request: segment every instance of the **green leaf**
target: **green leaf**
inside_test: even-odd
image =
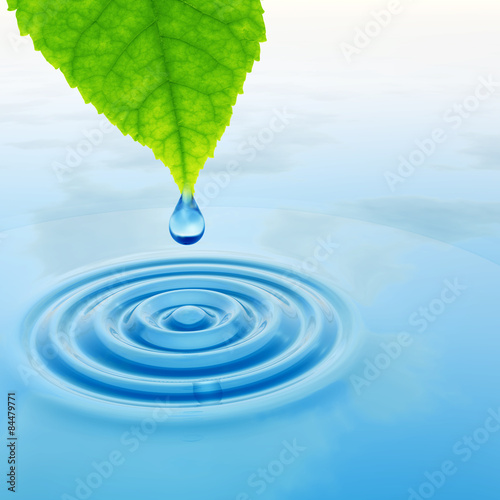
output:
[[[125,134],[151,148],[157,158],[167,165],[180,189],[187,185],[192,189],[208,157],[213,157],[215,146],[229,123],[238,94],[242,92],[246,75],[260,55],[260,42],[265,41],[265,28],[260,0],[8,0],[9,10],[15,10],[21,35],[30,34],[35,46],[54,67],[61,70],[71,87],[77,87],[86,102],[91,103]]]

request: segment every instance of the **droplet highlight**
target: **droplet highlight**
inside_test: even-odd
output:
[[[185,188],[180,198],[170,219],[169,228],[172,238],[178,243],[184,245],[191,245],[197,243],[203,236],[205,229],[205,221],[201,212],[194,198],[190,188]]]

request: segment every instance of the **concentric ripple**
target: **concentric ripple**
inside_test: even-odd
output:
[[[321,283],[282,268],[260,263],[209,259],[191,260],[142,260],[87,272],[65,283],[37,305],[30,314],[26,327],[26,344],[33,366],[57,385],[94,398],[136,405],[153,405],[161,396],[173,405],[184,407],[237,402],[287,391],[303,394],[299,389],[331,372],[344,352],[349,332],[349,312],[339,296]]]

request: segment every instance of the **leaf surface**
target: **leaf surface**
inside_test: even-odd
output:
[[[152,149],[156,157],[167,165],[181,191],[186,185],[192,188],[208,157],[213,157],[215,147],[229,123],[237,95],[243,92],[243,82],[260,55],[260,43],[266,39],[261,0],[8,0],[9,10],[15,10],[21,34],[31,36],[36,50],[40,50],[49,63],[61,70],[71,87],[77,87],[86,102],[91,103],[125,134]]]

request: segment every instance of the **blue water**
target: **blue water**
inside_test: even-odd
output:
[[[167,493],[182,500],[202,498],[297,500],[305,498],[410,498],[412,488],[427,493],[427,472],[439,483],[442,464],[451,460],[457,469],[435,493],[436,498],[469,498],[477,488],[472,478],[487,482],[498,455],[498,433],[477,431],[497,409],[498,366],[495,336],[500,320],[496,314],[498,265],[469,252],[423,236],[367,222],[312,213],[257,209],[209,209],[211,231],[187,256],[183,247],[165,249],[166,234],[151,228],[166,227],[167,209],[122,211],[65,218],[10,230],[2,248],[2,324],[11,333],[5,368],[10,375],[8,389],[17,391],[20,444],[19,498],[62,498],[131,499],[140,493],[160,499]],[[217,244],[229,227],[243,227],[221,255]],[[74,247],[80,241],[88,241],[98,231],[100,244]],[[495,499],[497,493],[493,484],[480,498]],[[298,230],[304,245],[292,246]],[[463,440],[470,435],[473,448]],[[55,242],[54,234],[66,235]]]
[[[170,234],[177,243],[184,245],[191,245],[197,243],[203,236],[205,229],[205,221],[201,212],[189,187],[183,191],[170,219],[169,226]]]
[[[333,291],[307,278],[275,266],[225,259],[165,259],[124,264],[94,270],[64,284],[47,296],[30,314],[25,326],[27,347],[31,363],[46,377],[59,386],[98,399],[126,404],[154,405],[159,397],[167,398],[170,404],[187,408],[199,405],[199,399],[210,400],[216,387],[217,405],[260,399],[299,398],[311,389],[311,380],[322,379],[322,372],[329,373],[339,363],[349,337],[351,320],[345,314],[346,307]]]

